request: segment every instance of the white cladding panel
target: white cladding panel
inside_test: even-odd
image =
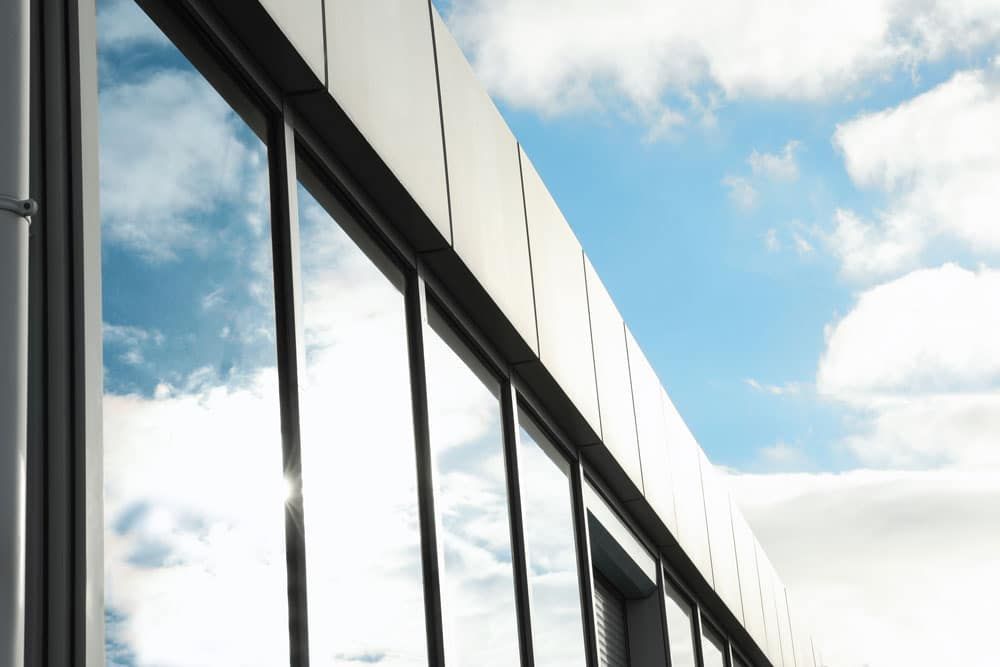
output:
[[[434,20],[452,217],[452,243],[456,252],[532,350],[537,352],[537,336],[533,291],[517,142],[490,98],[480,84],[457,44],[435,11]]]
[[[521,164],[538,329],[538,351],[541,360],[597,434],[601,432],[589,315],[588,299],[582,248],[527,155],[521,150]]]
[[[340,106],[447,241],[451,240],[444,153],[430,10],[426,4],[409,0],[325,0],[328,47],[328,89]]]

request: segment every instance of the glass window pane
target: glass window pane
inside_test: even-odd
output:
[[[301,164],[298,171],[325,205],[321,205],[301,184],[298,190],[306,370],[300,376],[303,478],[311,664],[320,665],[351,665],[374,663],[388,667],[426,665],[420,537],[405,314],[401,275],[384,258],[379,269],[334,220],[328,210],[349,223]]]
[[[499,384],[431,311],[432,327],[428,327],[425,345],[431,441],[435,467],[436,509],[440,518],[439,532],[444,552],[442,581],[445,622],[446,658],[448,664],[462,666],[503,667],[518,664],[519,659],[500,405]]]
[[[703,663],[703,667],[726,667],[726,642],[719,635],[703,623],[703,634],[702,641]]]
[[[695,648],[693,640],[694,624],[693,610],[680,594],[666,579],[664,582],[668,638],[672,667],[696,667],[695,656]]]
[[[522,412],[519,419],[521,425],[519,455],[520,484],[531,595],[531,617],[535,664],[539,667],[576,667],[585,663],[577,557],[576,552],[569,464],[546,439],[530,417]]]
[[[272,666],[289,664],[284,530],[284,485],[276,358],[266,146],[237,113],[131,1],[99,1],[100,145],[105,383],[104,387],[105,563],[106,646],[109,663],[134,667]]]

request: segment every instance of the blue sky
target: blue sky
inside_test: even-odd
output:
[[[713,462],[728,469],[733,494],[788,588],[789,604],[813,628],[825,665],[992,665],[995,651],[978,637],[992,632],[978,619],[998,613],[993,602],[1000,594],[1000,513],[1000,259],[1000,4],[994,0],[951,2],[900,0],[664,2],[660,0],[433,0],[558,203],[685,420]],[[958,620],[942,618],[941,609],[960,609]]]
[[[981,46],[910,66],[891,65],[844,91],[817,99],[769,99],[763,96],[720,100],[709,124],[693,116],[662,138],[650,142],[650,126],[637,118],[626,95],[597,83],[599,102],[557,109],[510,99],[494,89],[494,99],[550,189],[689,426],[715,463],[754,472],[775,465],[760,456],[759,450],[782,442],[800,449],[803,455],[787,463],[795,470],[846,470],[856,462],[837,445],[851,427],[842,408],[818,397],[811,389],[825,345],[824,327],[849,311],[862,284],[845,279],[821,239],[839,207],[872,214],[885,204],[885,197],[854,185],[833,140],[837,125],[866,113],[894,107],[940,85],[959,70],[989,67],[997,42],[986,40]],[[485,11],[485,3],[438,0],[434,3],[451,22],[473,63],[482,65],[477,38],[463,31],[471,16],[479,20],[536,21],[518,2],[501,2]],[[788,142],[798,142],[793,153],[798,176],[784,179],[753,173],[748,159],[753,152],[780,155]],[[756,192],[754,206],[744,207],[732,200],[725,179],[744,178]],[[752,387],[749,379],[764,385],[797,385],[797,393],[778,396]],[[667,107],[681,101],[680,92],[665,87],[661,101]],[[695,83],[692,94],[709,95],[712,81]],[[556,4],[586,14],[588,2]],[[950,259],[966,260],[975,253],[962,252]],[[796,236],[809,245],[797,249]],[[769,232],[778,248],[768,246]]]

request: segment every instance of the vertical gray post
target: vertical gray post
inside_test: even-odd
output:
[[[28,198],[29,118],[29,0],[3,0],[0,4],[0,664],[23,667],[25,503],[27,416],[28,220],[18,201]]]

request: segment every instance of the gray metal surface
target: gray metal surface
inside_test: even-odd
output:
[[[24,649],[25,496],[26,478],[28,327],[28,220],[19,213],[0,209],[0,663],[17,667],[23,665]],[[27,198],[29,175],[29,4],[27,0],[7,0],[0,4],[0,158],[0,195],[18,199]]]
[[[101,263],[101,228],[99,207],[97,37],[95,0],[76,0],[67,4],[71,9],[70,25],[76,28],[78,39],[72,43],[78,51],[70,56],[70,65],[78,67],[79,100],[73,100],[73,120],[76,125],[79,160],[72,164],[73,209],[77,216],[75,234],[76,270],[71,281],[75,317],[76,337],[72,342],[77,358],[77,383],[74,398],[79,420],[75,452],[82,463],[76,471],[77,496],[73,509],[77,512],[75,528],[85,559],[77,582],[83,609],[83,649],[87,667],[102,667],[105,663],[104,555],[103,334]]]
[[[648,595],[656,586],[657,579],[656,560],[635,536],[616,513],[590,484],[584,484],[585,503],[592,520],[589,525],[591,550],[594,567],[614,582],[621,591],[630,597]]]
[[[537,354],[537,330],[517,143],[502,117],[477,79],[454,39],[448,32],[439,16],[435,13],[434,18],[445,141],[448,151],[448,172],[452,219],[452,240],[454,249],[533,351]]]
[[[443,236],[450,241],[451,236],[442,129],[430,11],[426,3],[409,0],[326,0],[326,16],[328,88],[336,101]]]
[[[323,22],[323,0],[260,0],[261,4],[312,70],[320,81],[325,81],[324,27]]]
[[[637,434],[638,459],[644,495],[660,516],[663,523],[676,531],[676,523],[674,515],[673,494],[666,448],[663,396],[663,391],[654,370],[631,333],[626,326],[625,338],[631,385],[631,394]],[[634,465],[631,460],[626,459],[625,464]]]
[[[751,529],[738,506],[731,501],[731,514],[739,575],[743,614],[743,624],[758,645],[763,648],[767,646],[767,637],[764,622],[763,604],[761,600],[761,591],[757,568],[756,545]]]
[[[775,585],[777,580],[773,566],[759,543],[755,539],[756,545],[757,562],[767,639],[765,653],[775,667],[786,667],[782,658]]]
[[[661,614],[661,605],[662,597],[658,588],[645,598],[626,600],[626,611],[629,646],[629,667],[662,667],[667,664],[666,647],[663,631],[663,618]]]
[[[797,667],[816,667],[815,659],[813,654],[811,637],[807,626],[804,622],[800,614],[794,612],[793,600],[786,589],[786,597],[789,615],[791,622],[791,630],[794,646],[794,653]]]
[[[0,663],[17,667],[23,663],[23,649],[25,542],[25,503],[27,415],[28,222],[13,213],[0,212],[0,329]]]
[[[594,603],[599,663],[600,667],[628,667],[628,644],[625,605],[618,593],[598,579],[595,583],[594,592]]]
[[[594,370],[586,281],[584,271],[582,248],[527,155],[520,149],[521,166],[538,328],[538,352],[541,360],[594,430],[600,435],[600,419]]]
[[[742,623],[743,619],[741,591],[737,566],[728,488],[719,471],[703,456],[702,463],[702,479],[709,539],[711,550],[713,574],[715,589],[737,619]]]
[[[791,626],[791,622],[787,600],[787,593],[785,587],[775,572],[775,592],[778,619],[779,637],[783,663],[785,667],[793,667],[797,665],[794,648],[794,641]]]
[[[595,369],[604,445],[615,457],[641,490],[641,480],[636,425],[626,344],[624,322],[608,292],[589,260],[584,256],[585,273],[587,285]]]
[[[671,467],[679,542],[708,583],[714,585],[700,468],[701,450],[680,415],[675,411],[666,411],[666,439]]]

